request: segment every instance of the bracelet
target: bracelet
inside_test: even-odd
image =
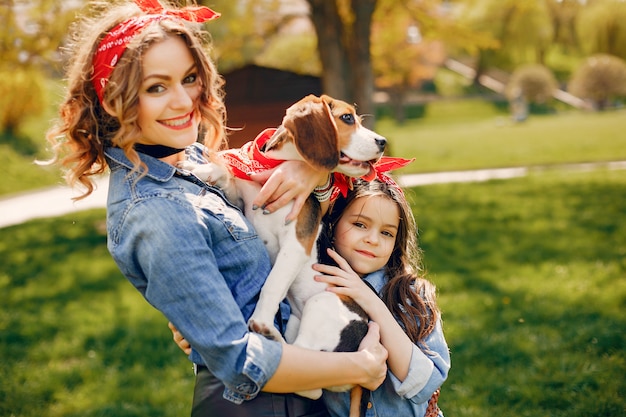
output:
[[[317,187],[312,191],[318,202],[324,202],[330,200],[332,194],[333,188],[333,176],[334,175],[330,174],[325,184]]]

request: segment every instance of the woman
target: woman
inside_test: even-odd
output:
[[[198,369],[192,415],[285,415],[325,415],[321,404],[285,393],[353,382],[374,389],[384,380],[386,351],[380,344],[376,326],[372,326],[358,353],[330,353],[310,351],[272,341],[248,331],[246,323],[255,306],[261,286],[271,267],[262,242],[240,211],[230,204],[219,190],[176,167],[183,158],[206,163],[209,153],[223,146],[225,113],[221,80],[204,49],[203,38],[196,24],[218,16],[205,6],[166,10],[155,0],[136,0],[136,4],[98,3],[100,14],[87,20],[74,32],[68,76],[68,94],[60,109],[60,119],[48,136],[67,170],[68,182],[85,186],[87,196],[93,189],[91,176],[110,170],[107,216],[108,247],[120,270],[151,304],[162,312],[195,348],[192,358]],[[296,198],[296,211],[315,186],[327,183],[328,173],[313,171],[301,163],[289,162],[272,173],[256,203],[269,211]],[[196,142],[200,131],[204,137],[204,145]]]

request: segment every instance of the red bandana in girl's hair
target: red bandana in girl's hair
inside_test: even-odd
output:
[[[124,21],[109,31],[100,43],[93,59],[93,75],[92,82],[101,103],[103,99],[104,89],[112,72],[130,41],[150,23],[169,18],[177,18],[192,22],[204,22],[218,18],[220,14],[204,6],[187,7],[180,9],[166,9],[156,0],[135,0],[135,2],[146,15],[133,17]]]
[[[394,180],[388,175],[385,173],[393,170],[404,167],[415,160],[415,158],[409,159],[383,156],[374,166],[375,175],[369,175],[361,177],[363,179],[367,181],[371,181],[376,178],[378,180],[396,188],[402,192],[402,190]],[[352,189],[352,183],[355,179],[351,178],[339,173],[334,173],[334,189],[330,199],[332,200],[336,199],[341,194],[345,197],[349,189]]]

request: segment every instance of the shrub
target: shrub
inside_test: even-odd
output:
[[[534,64],[523,66],[516,69],[507,85],[505,93],[507,97],[510,101],[517,99],[521,96],[529,103],[544,104],[548,102],[551,98],[553,93],[557,88],[558,84],[552,72],[543,65]]]
[[[44,78],[40,71],[33,69],[20,68],[11,70],[7,69],[0,69],[0,130],[12,135],[16,134],[20,125],[26,117],[39,115],[43,112],[45,99],[44,94]]]
[[[605,109],[611,101],[621,98],[626,97],[626,61],[614,56],[606,54],[597,54],[590,57],[576,70],[571,79],[569,85],[569,89],[572,94],[584,99],[590,100],[596,109],[601,110]]]

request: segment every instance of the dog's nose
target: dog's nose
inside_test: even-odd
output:
[[[387,142],[385,138],[381,137],[382,138],[376,138],[375,141],[378,147],[380,152],[383,152],[386,146],[386,144]]]

